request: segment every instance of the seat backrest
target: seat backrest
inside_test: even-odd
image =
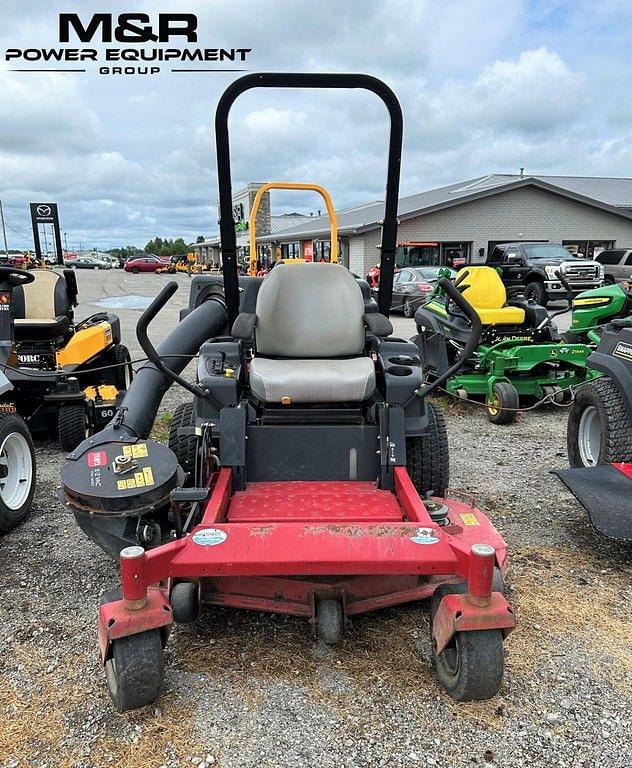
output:
[[[463,296],[475,309],[501,309],[506,303],[507,298],[505,286],[495,268],[484,266],[467,266],[458,271],[454,284],[461,287],[467,286],[462,292]]]
[[[343,265],[326,263],[304,263],[288,265],[277,264],[262,282],[257,299],[256,349],[260,354],[289,358],[332,358],[345,356],[362,355],[365,346],[364,303],[361,289],[353,275]]]
[[[70,306],[66,283],[64,276],[54,270],[40,269],[35,269],[31,271],[35,278],[33,282],[14,288],[12,297],[15,317],[19,319],[33,320],[42,319],[53,319],[62,315],[70,315]]]

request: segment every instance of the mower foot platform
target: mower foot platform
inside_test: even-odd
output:
[[[608,538],[619,541],[632,541],[632,464],[609,464],[592,467],[567,469],[554,471],[588,513],[591,522],[596,530]]]
[[[250,482],[244,491],[232,492],[232,469],[223,467],[214,478],[200,523],[183,537],[147,551],[137,545],[121,551],[121,597],[101,605],[99,613],[99,642],[109,690],[118,709],[135,708],[155,699],[157,686],[125,690],[150,667],[162,675],[162,646],[172,622],[194,622],[202,605],[218,605],[308,617],[318,639],[331,645],[343,639],[346,617],[431,596],[431,638],[435,666],[441,686],[456,700],[484,699],[496,695],[503,675],[502,641],[515,625],[515,617],[496,576],[505,569],[506,545],[487,519],[475,507],[453,499],[434,499],[432,509],[443,509],[441,524],[432,519],[404,467],[395,467],[395,491],[382,490],[373,482]],[[127,678],[117,674],[124,659]]]

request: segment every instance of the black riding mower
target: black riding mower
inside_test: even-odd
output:
[[[11,386],[0,398],[0,408],[5,412],[19,414],[26,422],[31,432],[55,432],[63,449],[72,450],[91,433],[108,423],[133,377],[128,349],[120,343],[120,323],[117,316],[107,312],[96,313],[80,322],[75,322],[73,308],[77,306],[77,286],[75,272],[38,269],[28,271],[0,266],[0,306],[6,308],[0,317],[0,368]]]

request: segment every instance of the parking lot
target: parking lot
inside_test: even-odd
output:
[[[216,765],[226,768],[265,766],[473,766],[629,766],[632,758],[629,735],[632,700],[632,658],[629,610],[632,569],[630,549],[596,536],[583,512],[549,470],[566,466],[566,409],[552,406],[524,414],[511,426],[493,426],[477,405],[439,399],[447,418],[452,460],[452,487],[472,494],[510,544],[508,584],[520,624],[506,644],[506,677],[500,694],[491,701],[459,705],[438,689],[430,663],[427,605],[422,603],[353,618],[343,645],[331,648],[316,644],[306,621],[216,608],[195,625],[175,628],[167,648],[166,691],[155,706],[123,715],[113,712],[99,665],[96,641],[96,605],[100,594],[117,583],[117,566],[83,535],[55,495],[63,454],[53,442],[38,442],[38,492],[28,521],[0,542],[0,768],[68,766],[74,768]],[[142,356],[133,328],[141,310],[169,279],[175,279],[181,288],[149,329],[156,342],[177,322],[179,310],[188,303],[189,277],[111,272],[77,272],[81,304],[77,318],[107,308],[120,316],[123,340],[136,360]],[[173,387],[163,401],[157,434],[164,437],[164,417],[189,394]],[[394,316],[395,332],[407,338],[414,332],[414,321]]]

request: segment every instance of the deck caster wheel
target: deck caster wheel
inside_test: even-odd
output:
[[[74,403],[72,404],[65,404],[60,407],[58,413],[58,440],[62,449],[66,451],[72,451],[84,440],[90,435],[90,420],[88,412],[84,405]]]
[[[453,698],[458,701],[486,700],[496,695],[500,689],[504,670],[503,634],[501,630],[474,630],[456,633],[449,644],[440,654],[436,654],[432,637],[433,620],[442,599],[446,595],[465,591],[461,585],[441,585],[434,592],[431,602],[431,619],[430,624],[433,664],[441,687]]]
[[[514,423],[517,418],[517,410],[519,407],[519,396],[517,391],[513,385],[507,381],[498,381],[493,386],[491,396],[488,396],[486,400],[488,418],[491,423],[498,424],[507,424]]]
[[[176,623],[183,624],[193,623],[199,617],[200,609],[198,584],[193,582],[178,582],[174,586],[171,592],[170,600],[172,609],[173,618]]]
[[[341,601],[336,599],[325,599],[316,603],[316,633],[319,640],[329,645],[333,645],[341,642],[344,632],[344,616],[343,607]]]
[[[164,677],[164,658],[161,634],[158,628],[113,640],[111,644],[111,654],[105,665],[106,681],[109,693],[117,710],[121,712],[142,707],[155,701],[162,689]]]

